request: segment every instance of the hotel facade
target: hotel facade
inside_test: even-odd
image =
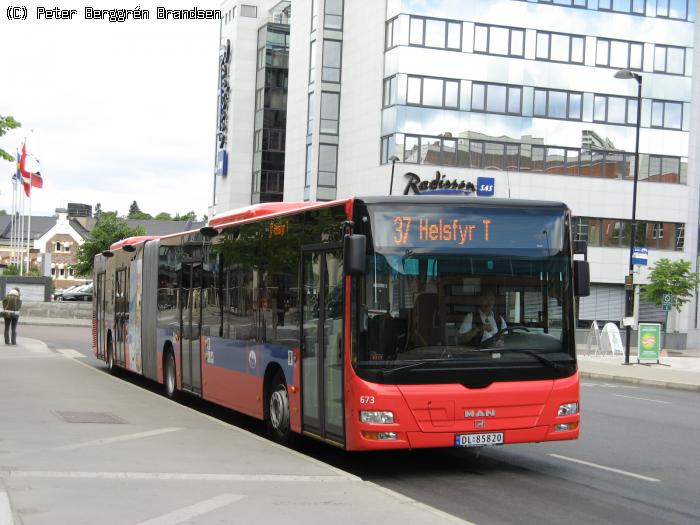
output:
[[[636,247],[647,248],[649,266],[661,258],[690,260],[697,269],[699,201],[697,159],[700,113],[693,101],[700,93],[692,71],[700,66],[694,52],[697,37],[695,1],[687,0],[344,0],[251,1],[246,4],[231,0],[222,4],[219,107],[213,212],[269,201],[328,200],[355,195],[409,194],[432,189],[457,188],[478,196],[563,201],[572,209],[576,238],[587,241],[593,292],[579,303],[582,328],[594,320],[619,322],[624,315],[624,279],[628,271],[637,122],[639,117],[639,150]],[[667,347],[694,348],[700,344],[698,301],[694,299],[679,313],[669,314],[637,297],[640,320],[667,322]],[[638,107],[638,81],[614,77],[622,69],[641,77],[641,103]],[[634,284],[648,283],[648,266],[639,266]]]

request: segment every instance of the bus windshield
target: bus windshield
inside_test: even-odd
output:
[[[357,288],[358,337],[353,362],[359,374],[369,379],[387,383],[460,381],[460,372],[479,370],[483,383],[505,378],[512,380],[569,376],[575,369],[571,275],[567,217],[563,209],[529,209],[455,206],[432,209],[428,207],[392,209],[388,206],[371,205],[364,220],[372,239],[366,274]]]

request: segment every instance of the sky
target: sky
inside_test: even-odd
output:
[[[220,1],[167,0],[159,3],[148,0],[128,3],[118,0],[37,2],[24,0],[29,12],[27,21],[7,20],[8,0],[0,0],[0,115],[11,115],[23,125],[0,138],[0,147],[12,155],[26,137],[28,151],[40,161],[44,187],[32,190],[31,215],[53,215],[56,208],[65,208],[69,202],[101,205],[102,209],[125,215],[135,199],[141,210],[154,215],[161,212],[182,214],[192,210],[201,218],[212,204],[218,63],[219,22],[215,20],[156,20],[156,7],[218,9]],[[85,6],[106,9],[134,8],[138,5],[150,11],[150,20],[119,23],[84,19]],[[0,160],[0,209],[11,210],[14,164]],[[73,20],[36,20],[36,5],[78,10]]]

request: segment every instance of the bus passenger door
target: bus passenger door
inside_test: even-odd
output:
[[[115,326],[115,341],[116,345],[115,352],[115,363],[120,366],[126,366],[126,357],[125,355],[129,314],[129,302],[128,277],[126,268],[122,268],[116,272],[115,279],[115,295],[114,304]]]
[[[182,337],[181,343],[182,347],[182,357],[181,368],[183,389],[201,396],[201,346],[200,342],[202,293],[201,287],[202,281],[202,265],[201,261],[182,263],[182,325],[181,329]]]
[[[303,430],[343,445],[344,439],[343,365],[344,289],[342,250],[335,246],[331,249],[319,250],[314,249],[302,251],[302,384],[301,389],[303,401]]]
[[[104,359],[105,355],[105,305],[105,272],[101,272],[97,276],[95,284],[95,299],[96,317],[97,359]]]

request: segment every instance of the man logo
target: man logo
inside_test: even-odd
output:
[[[484,420],[477,420],[473,423],[475,423],[475,428],[480,429],[481,429],[485,428],[486,424],[486,421]]]
[[[467,418],[472,418],[476,417],[480,418],[491,417],[495,417],[496,415],[495,409],[486,409],[484,410],[465,410],[464,417]]]

